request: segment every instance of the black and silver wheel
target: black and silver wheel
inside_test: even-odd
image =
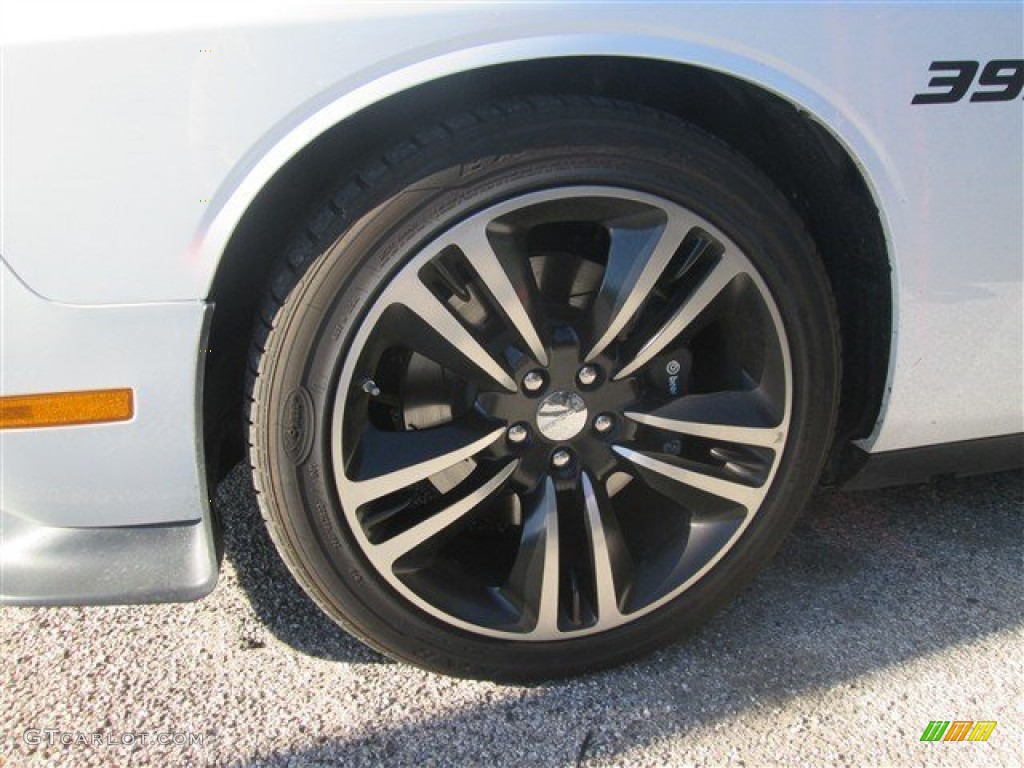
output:
[[[837,335],[828,285],[800,221],[770,184],[730,150],[692,128],[661,115],[618,104],[556,99],[498,104],[460,117],[406,142],[338,193],[284,263],[253,389],[252,457],[263,510],[282,554],[306,590],[343,626],[391,655],[448,673],[533,680],[608,665],[655,647],[700,621],[729,598],[771,556],[815,482],[831,435],[837,396]]]

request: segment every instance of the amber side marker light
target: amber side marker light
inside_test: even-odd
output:
[[[134,394],[131,388],[7,396],[0,397],[0,429],[48,427],[123,421],[131,419],[134,413]]]

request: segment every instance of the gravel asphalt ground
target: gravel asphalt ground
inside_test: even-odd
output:
[[[1024,766],[1024,604],[1022,593],[1024,474],[1015,473],[874,492],[819,494],[778,558],[735,603],[686,640],[638,663],[581,679],[532,687],[513,687],[445,678],[385,660],[334,628],[293,584],[267,540],[246,474],[237,468],[217,492],[227,531],[224,571],[214,594],[195,604],[109,608],[11,609],[0,610],[0,765],[21,765],[566,766],[834,766]],[[995,720],[998,725],[985,743],[922,743],[919,736],[931,720]]]

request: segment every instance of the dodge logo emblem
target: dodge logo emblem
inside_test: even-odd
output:
[[[536,419],[538,429],[544,437],[552,441],[564,441],[575,437],[587,424],[588,414],[586,404],[578,393],[567,391],[557,391],[542,400],[538,407]]]

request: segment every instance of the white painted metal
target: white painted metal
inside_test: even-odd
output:
[[[0,395],[125,387],[135,389],[135,415],[132,421],[100,425],[0,430],[0,529],[15,524],[10,515],[39,526],[129,526],[198,520],[207,513],[208,497],[202,463],[197,392],[204,322],[210,307],[199,301],[131,306],[79,307],[54,304],[39,298],[13,277],[0,260],[0,325],[4,342],[0,345]]]
[[[207,502],[197,471],[196,368],[204,304],[223,249],[248,205],[282,164],[324,130],[388,96],[452,73],[504,62],[561,56],[612,55],[682,62],[731,74],[780,95],[819,120],[850,151],[877,201],[893,261],[896,314],[889,388],[880,423],[864,447],[877,451],[1020,432],[1024,369],[1021,315],[1024,112],[1020,102],[911,107],[910,96],[926,87],[932,60],[1022,58],[1024,9],[1020,3],[460,3],[85,3],[9,2],[2,8],[0,253],[33,293],[4,273],[3,392],[109,386],[138,386],[140,415],[131,424],[3,434],[5,508],[63,524],[150,522],[196,518]]]

